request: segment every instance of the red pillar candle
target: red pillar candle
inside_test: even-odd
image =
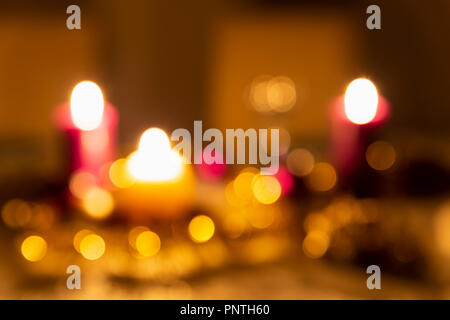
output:
[[[364,153],[371,136],[376,130],[386,123],[390,113],[390,107],[388,102],[385,98],[378,94],[376,87],[372,82],[366,79],[360,78],[351,82],[347,88],[345,95],[337,98],[331,105],[330,120],[330,126],[331,134],[330,138],[331,160],[335,166],[341,181],[345,184],[355,174],[359,171],[364,157]]]
[[[56,116],[56,124],[65,134],[67,141],[68,149],[69,175],[77,171],[84,171],[92,174],[100,185],[105,182],[101,174],[102,169],[105,164],[114,160],[116,149],[116,132],[118,121],[118,113],[115,107],[103,100],[103,95],[100,88],[94,83],[89,81],[83,81],[76,85],[72,92],[70,104],[66,103],[62,105],[57,109]]]

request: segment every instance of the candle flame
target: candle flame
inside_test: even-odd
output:
[[[93,130],[99,127],[102,121],[104,109],[104,101],[102,92],[98,85],[90,81],[84,81],[77,84],[72,91],[70,107],[73,122],[77,128],[87,131]]]
[[[378,101],[378,96],[377,89],[371,81],[362,77],[351,82],[348,86],[346,90],[344,102],[345,102],[345,113],[350,122],[360,125],[366,124],[372,121],[377,113]]]
[[[182,160],[180,155],[175,151],[171,149],[169,139],[166,133],[162,130],[158,128],[150,128],[143,133],[140,139],[138,150],[132,153],[128,159],[128,170],[135,179],[143,181],[150,181],[154,182],[165,181],[174,179],[180,175],[182,168]]]

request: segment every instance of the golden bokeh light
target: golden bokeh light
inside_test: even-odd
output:
[[[254,80],[250,86],[249,99],[252,106],[257,112],[267,112],[271,111],[282,112],[287,112],[296,104],[297,94],[294,82],[290,79],[286,77],[277,77],[261,76]]]
[[[118,159],[112,163],[109,169],[109,178],[113,185],[119,188],[128,188],[132,186],[134,184],[135,180],[132,176],[127,169],[127,160],[125,159]]]
[[[370,167],[376,170],[380,171],[387,170],[392,167],[395,162],[396,158],[396,153],[394,147],[390,143],[383,141],[377,141],[368,146],[366,153],[366,160]]]
[[[209,217],[205,215],[200,215],[193,218],[190,222],[188,228],[190,236],[194,241],[200,243],[205,242],[211,239],[214,234],[215,230],[215,226],[213,220]]]
[[[267,76],[261,76],[254,80],[251,85],[250,90],[250,94],[249,98],[251,106],[258,112],[268,112],[272,110],[268,102],[267,95],[268,88],[268,84],[271,78]]]
[[[252,182],[254,178],[256,175],[255,170],[251,170],[249,169],[247,170],[243,170],[235,179],[233,183],[234,191],[236,196],[241,199],[246,200],[251,199],[252,197]]]
[[[87,235],[81,240],[80,245],[80,252],[84,258],[85,258],[89,260],[96,260],[100,258],[104,254],[105,250],[105,242],[104,242],[103,238],[96,234],[91,234]]]
[[[246,231],[247,227],[248,224],[246,220],[242,215],[236,213],[232,213],[227,215],[226,215],[223,226],[225,231],[230,239],[235,239],[239,237]]]
[[[4,222],[8,227],[15,228],[25,227],[32,219],[32,209],[30,205],[26,201],[19,199],[12,199],[5,203],[2,209],[2,218]]]
[[[294,82],[290,79],[286,77],[275,77],[268,82],[267,89],[267,99],[268,103],[272,110],[279,112],[287,112],[295,105],[297,96]]]
[[[326,233],[327,233],[331,232],[332,228],[332,224],[330,220],[326,215],[316,212],[312,213],[307,216],[304,222],[304,227],[307,232],[310,232],[315,230],[322,231]]]
[[[86,171],[79,170],[73,173],[69,181],[69,189],[74,196],[80,199],[84,198],[88,192],[90,190],[96,186],[96,179],[94,175]]]
[[[263,204],[271,204],[275,202],[280,198],[282,189],[281,190],[281,185],[277,179],[274,176],[256,175],[252,183],[253,194],[257,200],[259,202]]]
[[[25,259],[29,261],[34,262],[42,260],[45,256],[47,251],[47,244],[45,240],[41,237],[36,235],[33,235],[26,238],[22,243],[21,248],[21,252]]]
[[[80,244],[83,239],[87,236],[94,233],[93,231],[86,229],[85,229],[78,231],[75,235],[73,241],[73,245],[76,251],[80,253]]]
[[[328,249],[329,245],[329,236],[325,233],[321,231],[316,230],[308,233],[303,241],[302,245],[303,251],[307,257],[314,259],[320,258],[325,254]]]
[[[232,181],[228,183],[225,188],[225,197],[229,205],[230,204],[232,206],[239,206],[240,200],[237,196],[235,192],[234,185],[234,181]]]
[[[309,150],[298,148],[300,149],[295,149],[290,152],[286,160],[286,164],[289,172],[298,177],[303,177],[311,173],[313,169],[315,162],[313,154]]]
[[[321,192],[328,191],[332,189],[336,184],[337,180],[337,176],[336,172],[334,168],[331,164],[325,162],[321,162],[315,164],[312,171],[306,178],[306,183],[311,190]]]
[[[136,249],[136,240],[138,236],[142,233],[146,231],[149,231],[149,228],[145,226],[136,226],[129,231],[128,236],[128,242],[130,246],[134,249]]]
[[[151,231],[144,231],[139,234],[136,239],[136,249],[141,256],[146,257],[150,257],[155,255],[159,252],[161,244],[161,242],[159,236],[155,233]]]
[[[102,219],[108,217],[112,212],[114,208],[114,200],[112,196],[108,191],[98,187],[94,187],[88,191],[82,200],[84,211],[91,217],[98,219]]]
[[[271,206],[260,206],[250,210],[249,214],[248,212],[248,220],[252,227],[259,229],[264,229],[270,227],[274,222],[276,217],[276,213],[277,213],[275,208]]]

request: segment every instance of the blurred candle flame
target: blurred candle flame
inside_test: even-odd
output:
[[[171,149],[169,139],[166,133],[162,130],[158,128],[150,128],[143,133],[140,139],[138,149],[129,156],[127,163],[127,167],[133,177],[134,178],[141,181],[154,182],[158,182],[172,180],[178,177],[182,170],[182,158],[177,152]]]
[[[372,121],[376,116],[378,105],[378,94],[377,89],[371,81],[362,77],[351,82],[347,87],[344,100],[345,102],[345,114],[349,121],[359,125],[366,124]]]
[[[84,81],[77,84],[72,91],[70,107],[72,119],[75,126],[80,129],[86,131],[94,130],[99,127],[102,121],[104,109],[104,101],[102,92],[98,85],[91,81]]]

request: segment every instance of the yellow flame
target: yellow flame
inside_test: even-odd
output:
[[[376,114],[378,105],[378,96],[377,89],[371,81],[362,77],[351,82],[347,87],[344,100],[345,102],[345,113],[347,117],[351,122],[359,125],[368,123],[373,120]]]
[[[98,128],[102,121],[104,109],[104,101],[102,92],[98,85],[90,81],[84,81],[77,84],[72,91],[70,107],[73,122],[78,129],[89,131]]]
[[[140,139],[138,150],[130,155],[128,158],[127,165],[129,171],[134,178],[141,181],[152,181],[154,182],[171,180],[177,178],[180,174],[182,170],[182,158],[177,152],[171,149],[169,139],[166,133],[162,130],[158,128],[150,128],[143,133]]]

